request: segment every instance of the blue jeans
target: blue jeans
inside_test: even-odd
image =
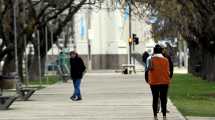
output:
[[[81,97],[81,93],[80,89],[81,79],[74,79],[73,81],[74,91],[73,96]]]

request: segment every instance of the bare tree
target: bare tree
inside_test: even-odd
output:
[[[47,27],[48,35],[48,49],[50,49],[52,45],[51,39],[51,29],[53,33],[53,43],[56,43],[58,38],[64,29],[71,20],[76,13],[85,5],[95,5],[96,3],[102,1],[96,0],[21,0],[17,0],[18,6],[16,10],[17,16],[15,16],[17,21],[17,38],[19,69],[19,74],[21,79],[23,80],[23,76],[22,63],[25,49],[27,44],[32,43],[35,50],[35,53],[29,66],[30,74],[30,79],[35,80],[39,80],[38,69],[38,51],[36,51],[38,44],[37,39],[31,36],[39,30],[40,43],[40,47],[41,59],[44,63],[46,54],[46,50],[45,32]],[[13,7],[15,0],[0,0],[0,38],[2,39],[2,43],[0,43],[0,61],[4,60],[3,73],[4,74],[15,71],[14,66],[15,66],[14,48],[14,35],[13,31],[14,27],[12,23],[13,23]],[[63,13],[64,17],[61,17]]]
[[[132,4],[134,6],[140,5],[144,5],[146,7],[136,7],[140,9],[141,13],[146,15],[149,10],[149,15],[158,18],[154,25],[154,30],[153,32],[155,37],[159,37],[171,35],[181,36],[187,41],[190,53],[189,66],[189,70],[190,72],[200,76],[205,79],[212,81],[215,81],[215,73],[214,75],[215,67],[215,48],[214,50],[215,44],[215,28],[213,27],[215,24],[215,6],[214,1],[210,0],[120,0],[123,4],[123,2]],[[146,8],[146,10],[142,9],[140,8]]]

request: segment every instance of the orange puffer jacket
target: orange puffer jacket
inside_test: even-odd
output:
[[[151,67],[149,71],[149,84],[152,85],[166,85],[170,84],[170,80],[169,73],[170,75],[169,68],[169,64],[168,59],[162,56],[163,55],[158,56],[154,55],[156,56],[152,56],[151,61]]]

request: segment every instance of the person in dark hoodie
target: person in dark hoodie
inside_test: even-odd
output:
[[[77,101],[82,100],[81,92],[80,88],[81,82],[81,80],[83,76],[83,74],[86,68],[83,61],[79,56],[77,52],[73,51],[71,51],[70,54],[70,61],[71,71],[70,69],[71,76],[72,82],[73,80],[74,91],[73,95],[70,97],[73,101]]]
[[[160,45],[162,48],[162,52],[163,56],[167,58],[169,63],[170,77],[171,79],[173,76],[174,67],[173,64],[173,60],[171,56],[172,52],[171,54],[170,50],[168,50],[167,45],[167,43],[163,44],[165,45]],[[172,56],[173,56],[173,55],[172,54]]]
[[[145,76],[145,80],[148,84],[148,66],[147,63],[148,65],[147,60],[149,61],[150,57],[149,53],[147,51],[146,50],[142,55],[142,59],[144,66]]]

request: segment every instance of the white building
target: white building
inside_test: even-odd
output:
[[[109,9],[109,4],[102,4],[101,8],[92,7],[92,9],[85,7],[78,12],[75,16],[74,22],[75,24],[74,28],[75,32],[74,43],[70,42],[72,44],[68,45],[70,51],[72,50],[76,50],[84,60],[87,65],[89,69],[114,69],[118,68],[122,64],[127,64],[129,60],[128,53],[129,55],[129,47],[128,43],[129,33],[129,18],[128,14],[125,14],[124,10],[120,9]],[[135,33],[139,38],[141,44],[135,45],[135,49],[134,53],[138,53],[142,54],[147,48],[146,44],[152,41],[151,32],[151,25],[146,24],[144,20],[139,20],[138,17],[132,16],[132,33]],[[58,50],[53,50],[56,51]]]

